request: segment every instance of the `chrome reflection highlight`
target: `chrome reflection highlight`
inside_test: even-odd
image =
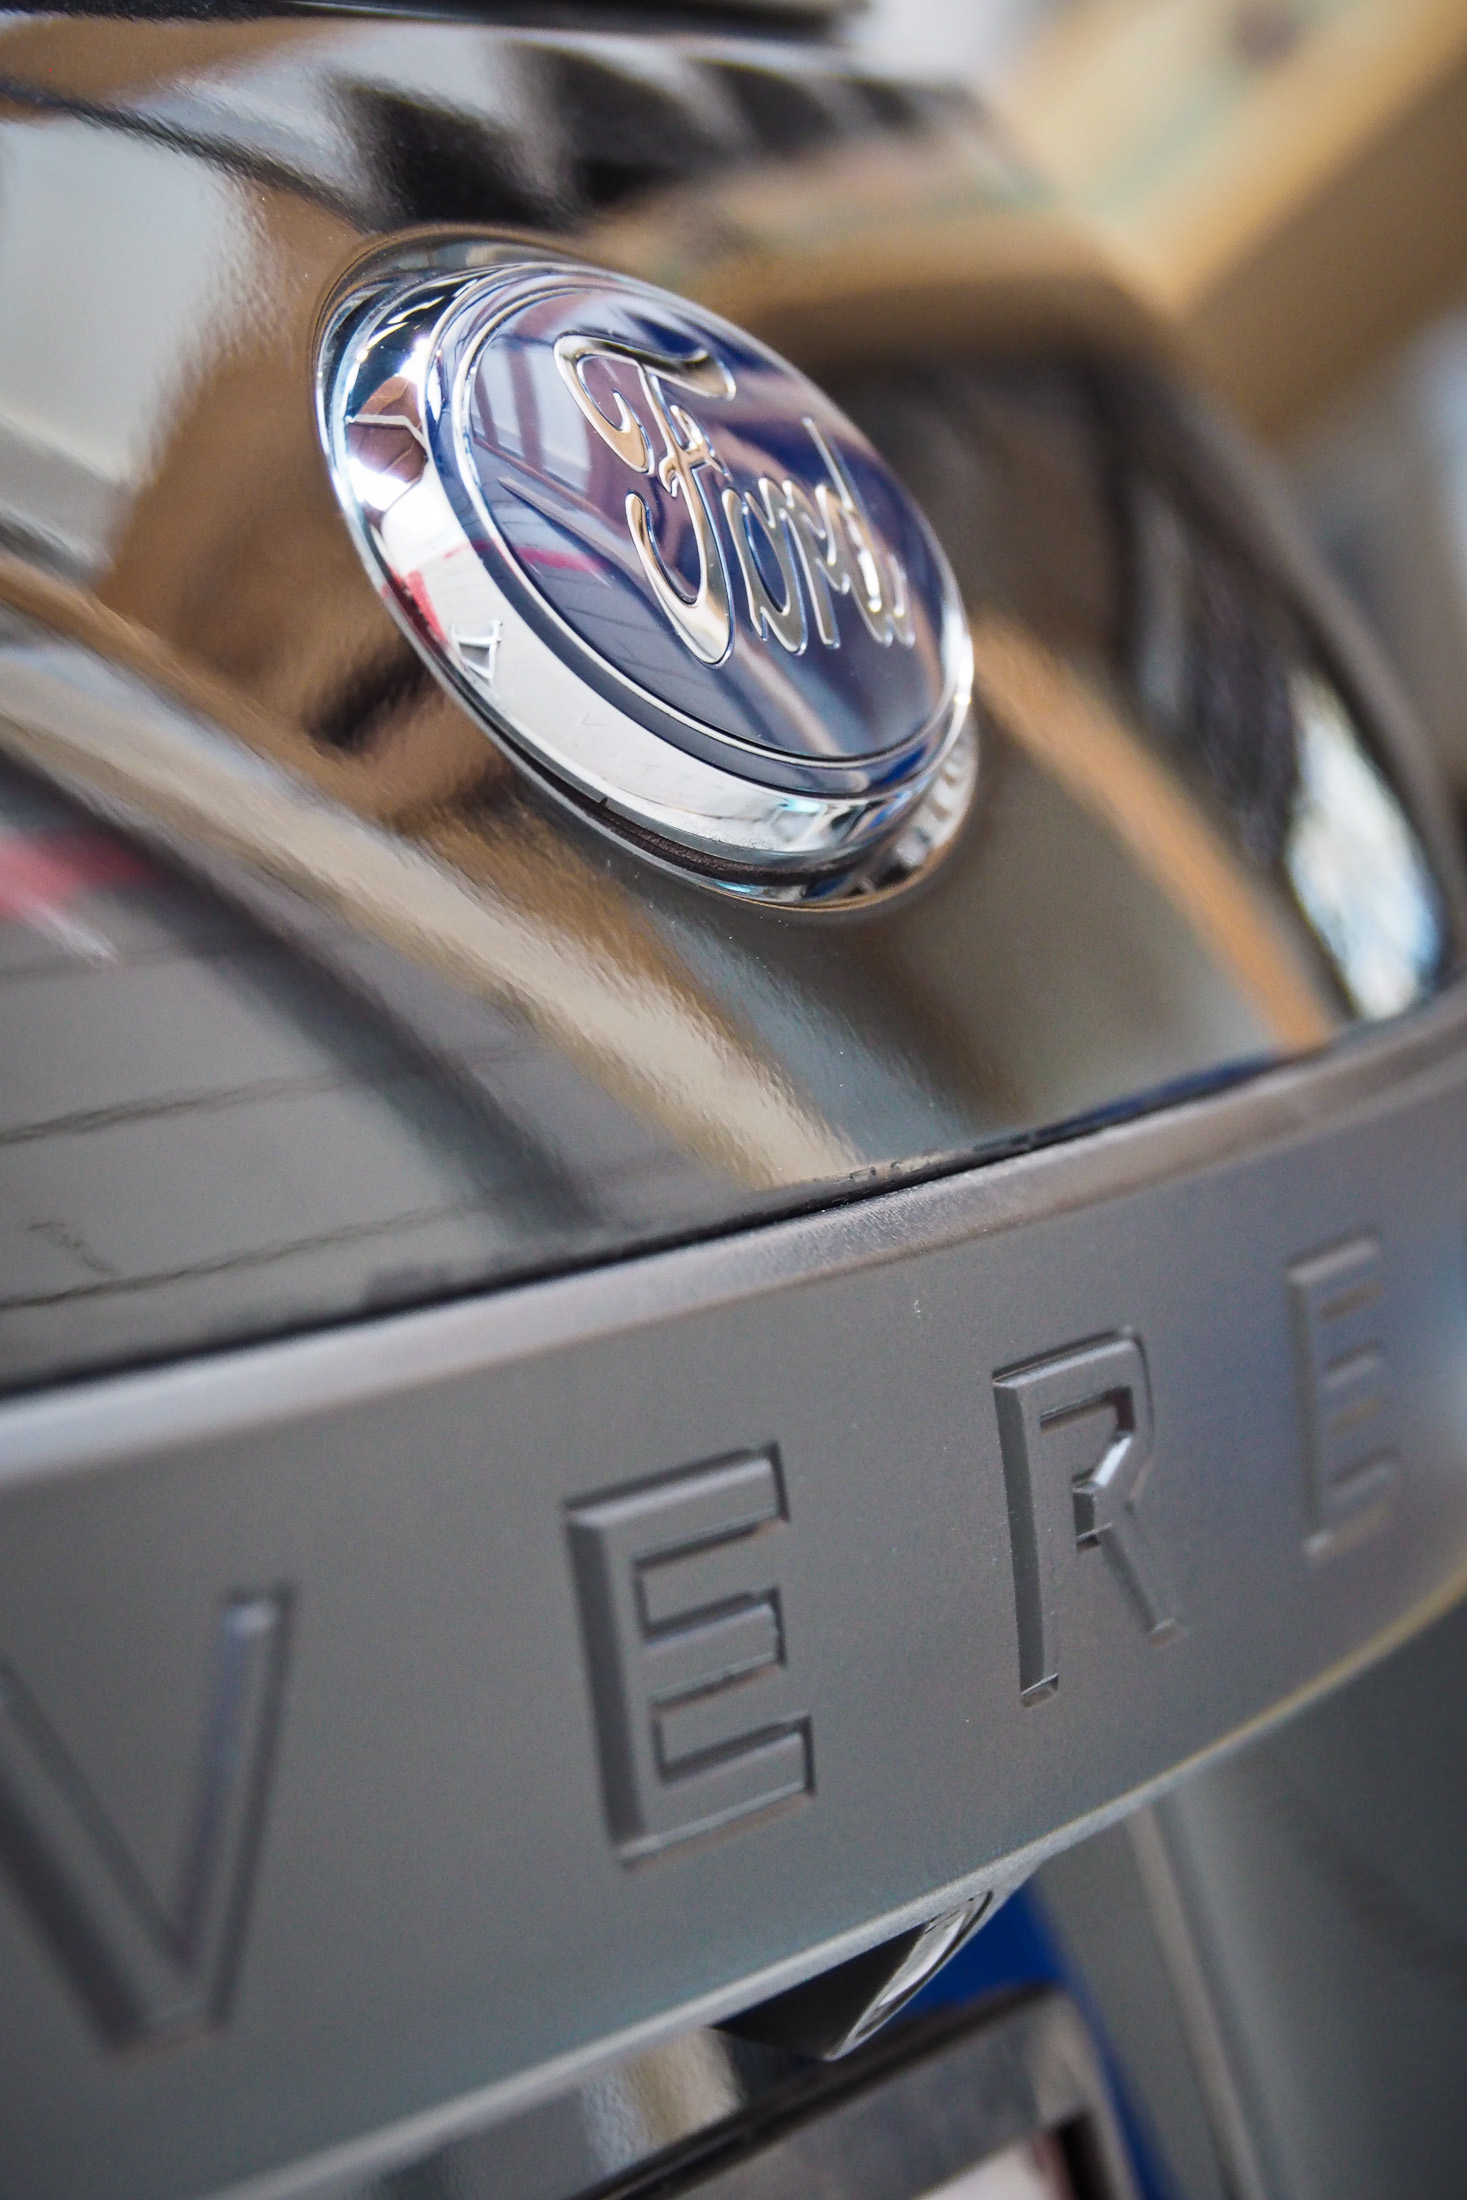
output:
[[[648,854],[747,898],[826,905],[888,891],[927,870],[960,830],[977,776],[969,709],[972,651],[958,590],[936,539],[894,474],[828,397],[759,342],[668,292],[516,245],[457,241],[381,254],[352,278],[329,318],[319,360],[319,419],[338,496],[381,593],[426,658],[490,734],[604,828],[619,825]]]
[[[1297,732],[1299,783],[1285,861],[1294,892],[1329,951],[1341,982],[1358,1014],[1373,1019],[1393,1016],[1416,1004],[1428,991],[1443,954],[1442,924],[1436,891],[1400,805],[1364,751],[1337,694],[1318,674],[1296,671],[1291,683]]]

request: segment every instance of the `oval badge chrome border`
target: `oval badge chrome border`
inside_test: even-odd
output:
[[[971,707],[972,647],[957,584],[929,526],[907,498],[940,579],[941,701],[916,736],[865,756],[784,758],[701,723],[597,658],[594,649],[543,601],[532,621],[461,438],[465,382],[504,311],[514,311],[527,283],[603,287],[669,306],[716,331],[729,326],[702,308],[634,279],[518,239],[416,234],[357,259],[322,313],[316,350],[316,416],[335,492],[359,552],[385,603],[437,676],[536,781],[616,840],[677,875],[747,899],[813,909],[865,904],[924,877],[960,834],[977,785],[978,743]],[[729,335],[808,388],[805,376],[731,326]],[[363,430],[375,438],[374,465],[360,457]],[[685,728],[702,745],[697,753],[676,739]]]

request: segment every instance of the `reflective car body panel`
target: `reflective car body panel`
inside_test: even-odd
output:
[[[5,992],[18,1049],[65,1023],[87,1032],[57,1097],[18,1092],[6,1127],[15,1252],[5,1280],[6,1378],[25,1381],[542,1273],[999,1153],[1287,1059],[1430,996],[1455,963],[1455,883],[1380,700],[1223,439],[1147,356],[1148,337],[971,109],[945,94],[862,77],[834,52],[685,37],[648,40],[328,19],[180,26],[23,22],[4,31],[0,284],[31,301],[0,351],[6,697],[14,954],[51,970]],[[730,312],[813,368],[914,490],[958,574],[978,660],[979,787],[972,818],[928,885],[888,903],[821,914],[732,906],[605,839],[526,776],[428,675],[376,596],[333,501],[309,397],[316,329],[337,279],[375,233],[444,221],[521,225]],[[141,855],[25,897],[36,770],[150,839],[146,871],[193,911],[133,964]],[[157,1044],[146,996],[198,997],[177,1051]],[[243,1189],[242,1139],[280,1201]],[[322,1002],[303,1041],[296,982]]]

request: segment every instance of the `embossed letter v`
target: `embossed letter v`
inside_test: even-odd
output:
[[[101,2031],[114,2045],[169,2041],[216,2026],[225,2017],[237,1967],[264,1813],[279,1716],[289,1600],[277,1593],[240,1595],[226,1603],[218,1626],[196,1785],[172,1902],[160,1902],[128,1847],[15,1669],[0,1662],[0,1858],[38,1928]]]

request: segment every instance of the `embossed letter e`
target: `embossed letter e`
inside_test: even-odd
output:
[[[171,1905],[161,1903],[62,1742],[13,1668],[0,1663],[0,1860],[103,2035],[116,2045],[167,2041],[208,2029],[225,2018],[238,1964],[278,1725],[287,1631],[287,1598],[281,1593],[232,1598],[221,1614],[193,1809],[185,1833],[179,1876]]]
[[[806,1794],[812,1786],[810,1720],[792,1701],[783,1602],[773,1571],[787,1527],[779,1461],[765,1452],[718,1461],[571,1505],[569,1527],[597,1722],[608,1819],[620,1854],[627,1862]]]
[[[1399,1466],[1394,1444],[1392,1379],[1383,1344],[1388,1306],[1382,1245],[1371,1235],[1334,1245],[1290,1267],[1288,1278],[1308,1438],[1308,1511],[1305,1549],[1312,1560],[1328,1557],[1350,1540],[1347,1530],[1363,1532],[1380,1521]]]

